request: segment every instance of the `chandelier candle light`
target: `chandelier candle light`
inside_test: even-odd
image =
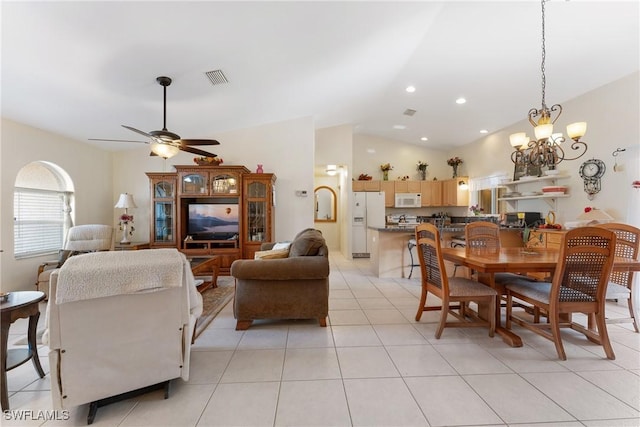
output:
[[[133,226],[133,215],[128,215],[128,208],[137,208],[137,205],[136,205],[132,194],[124,193],[119,195],[119,199],[114,208],[124,208],[124,213],[119,218],[119,222],[120,230],[123,232],[122,237],[121,244],[127,244],[131,243],[128,238],[132,235],[135,230]],[[131,223],[131,226],[128,225]]]
[[[542,60],[541,64],[542,86],[542,104],[540,109],[532,108],[528,113],[528,120],[534,128],[535,140],[530,140],[525,131],[509,135],[510,143],[515,150],[511,156],[513,163],[523,165],[528,164],[538,167],[546,167],[550,170],[555,170],[557,164],[565,160],[574,160],[582,156],[587,150],[587,144],[579,139],[586,133],[587,122],[572,123],[567,126],[567,134],[573,141],[570,146],[572,150],[578,150],[578,155],[572,158],[568,158],[561,144],[566,141],[562,133],[553,133],[553,126],[563,111],[561,104],[555,104],[550,108],[546,106],[545,95],[546,86],[545,65],[546,54],[545,43],[545,4],[546,0],[541,0],[542,18]],[[551,117],[554,112],[556,117]],[[538,118],[537,122],[533,119]]]

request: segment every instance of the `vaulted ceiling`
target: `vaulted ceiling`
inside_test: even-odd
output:
[[[2,116],[89,143],[88,138],[140,139],[121,124],[148,131],[162,129],[162,90],[154,78],[164,75],[174,79],[167,92],[167,128],[185,138],[215,138],[220,132],[305,116],[314,116],[317,128],[352,123],[356,132],[442,149],[469,143],[481,137],[479,130],[496,131],[524,118],[528,110],[541,105],[541,6],[539,1],[297,2],[146,2],[56,2],[2,2]],[[565,101],[639,70],[639,1],[567,1],[555,0],[546,3],[546,99],[548,105]],[[213,85],[204,73],[221,69],[229,83]],[[133,148],[134,143],[94,143],[111,150]],[[414,94],[404,91],[408,85],[416,86]],[[458,97],[466,98],[467,104],[455,104]],[[403,114],[406,109],[416,110],[413,116]]]

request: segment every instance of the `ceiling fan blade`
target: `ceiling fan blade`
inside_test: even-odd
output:
[[[88,138],[88,140],[95,141],[114,142],[121,142],[134,143],[138,143],[149,144],[149,142],[145,141],[128,140],[114,139],[104,139],[92,138]]]
[[[137,133],[149,138],[155,140],[154,136],[150,134],[132,127],[124,125],[121,126],[123,127]]]
[[[174,141],[174,142],[179,143],[183,146],[197,146],[204,145],[202,146],[209,145],[220,145],[220,144],[217,140],[203,139],[179,139]]]
[[[187,146],[181,145],[179,148],[180,150],[191,153],[206,157],[216,157],[216,154],[211,153],[195,148],[194,148]]]

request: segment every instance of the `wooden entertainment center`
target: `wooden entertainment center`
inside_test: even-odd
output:
[[[274,199],[276,175],[268,173],[252,173],[244,166],[207,166],[175,165],[176,172],[148,172],[151,193],[150,206],[151,217],[150,244],[151,248],[175,247],[190,257],[203,257],[218,256],[220,260],[220,273],[228,275],[232,261],[242,258],[251,259],[263,242],[273,241],[275,222]]]

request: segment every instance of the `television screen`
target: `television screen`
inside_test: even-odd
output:
[[[187,232],[195,240],[237,240],[239,232],[239,221],[238,204],[190,204],[188,208],[188,228]]]

